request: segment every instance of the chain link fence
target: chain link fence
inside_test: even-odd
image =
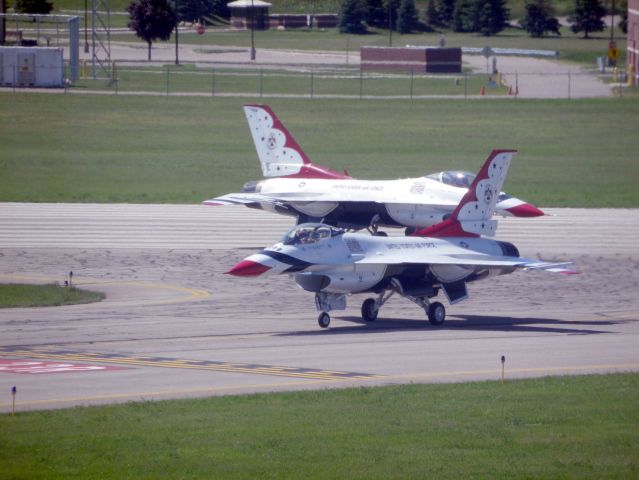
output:
[[[156,66],[128,65],[112,63],[111,78],[91,79],[88,65],[81,69],[81,79],[74,84],[64,83],[64,88],[77,92],[91,92],[113,94],[138,94],[176,96],[212,96],[283,97],[316,98],[397,98],[408,99],[431,98],[476,98],[480,97],[505,98],[554,98],[567,99],[587,97],[637,95],[637,88],[629,88],[623,71],[600,78],[588,73],[508,73],[486,74],[470,73],[438,75],[418,73],[378,73],[362,72],[356,67],[348,69],[298,69],[294,70],[255,68],[198,67],[192,64]],[[0,69],[1,86],[16,89],[37,86],[23,80],[30,77],[18,65],[4,65],[4,72]]]

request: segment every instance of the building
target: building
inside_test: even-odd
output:
[[[628,0],[628,11],[627,34],[627,55],[629,80],[631,80],[633,85],[639,86],[639,0]]]
[[[462,55],[461,48],[404,47],[373,47],[365,46],[360,48],[360,67],[362,71],[397,71],[419,73],[462,73]]]
[[[316,14],[312,15],[298,14],[269,14],[269,22],[270,28],[278,29],[301,28],[316,28],[320,29],[325,28],[336,28],[338,21],[338,16],[335,14]]]
[[[237,0],[227,4],[230,10],[230,22],[232,27],[243,29],[264,30],[269,28],[269,14],[268,9],[273,4],[260,0]]]

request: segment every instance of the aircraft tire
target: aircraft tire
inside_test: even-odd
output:
[[[375,300],[372,298],[368,298],[362,303],[361,312],[362,319],[367,322],[371,322],[377,319],[379,310],[376,306]]]
[[[439,326],[443,324],[445,320],[446,313],[445,308],[443,304],[439,302],[435,302],[429,305],[427,315],[428,315],[428,319],[431,324],[435,326]]]
[[[325,312],[321,312],[318,318],[318,323],[321,328],[328,328],[330,324],[330,315]]]

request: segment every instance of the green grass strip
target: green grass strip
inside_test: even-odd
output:
[[[263,177],[242,109],[243,103],[268,102],[314,162],[339,170],[346,169],[357,179],[389,179],[421,176],[449,168],[476,171],[493,148],[517,148],[520,153],[510,170],[504,191],[543,207],[639,207],[636,121],[639,116],[639,97],[583,100],[389,100],[208,98],[0,93],[0,201],[171,203],[196,203],[214,196],[239,190],[246,181]]]
[[[598,376],[552,377],[530,380],[439,385],[416,385],[222,397],[179,401],[133,403],[122,405],[0,415],[0,461],[3,478],[24,479],[128,479],[381,478],[430,478],[447,479],[474,478],[595,479],[639,477],[639,411],[635,400],[639,394],[639,374],[619,374]]]
[[[73,287],[69,288],[53,284],[41,285],[13,284],[0,284],[0,308],[23,307],[38,307],[55,306],[90,303],[100,301],[106,297],[103,293],[90,291]]]

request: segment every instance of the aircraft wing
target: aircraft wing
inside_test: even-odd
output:
[[[414,250],[401,248],[397,250],[390,250],[389,252],[369,257],[362,258],[355,263],[360,264],[384,264],[391,265],[414,264],[441,265],[456,265],[470,267],[501,268],[520,268],[526,270],[543,270],[555,273],[574,274],[578,272],[567,267],[572,263],[568,262],[557,263],[519,257],[499,256],[469,253],[465,254],[442,254],[424,251],[422,248]]]
[[[301,202],[350,202],[394,204],[423,204],[435,207],[441,206],[449,209],[454,208],[459,202],[458,196],[444,195],[414,195],[398,194],[394,192],[378,192],[370,190],[333,188],[322,192],[316,191],[280,192],[264,193],[264,195],[277,200],[288,203]]]
[[[202,202],[203,205],[214,206],[238,205],[242,204],[263,203],[273,204],[274,205],[280,203],[277,199],[269,196],[255,193],[232,193],[206,200]]]
[[[217,206],[256,203],[281,204],[294,206],[297,204],[304,204],[316,202],[331,202],[335,203],[348,202],[362,202],[379,203],[401,205],[412,205],[416,202],[411,202],[404,198],[383,198],[372,195],[358,196],[349,195],[344,192],[328,192],[324,193],[300,192],[288,192],[275,194],[263,193],[232,193],[206,200],[201,203],[205,205]],[[452,210],[456,204],[454,201],[438,201],[434,200],[431,202],[425,202],[422,200],[416,204],[426,203],[429,207],[436,209],[439,208],[447,210]]]

